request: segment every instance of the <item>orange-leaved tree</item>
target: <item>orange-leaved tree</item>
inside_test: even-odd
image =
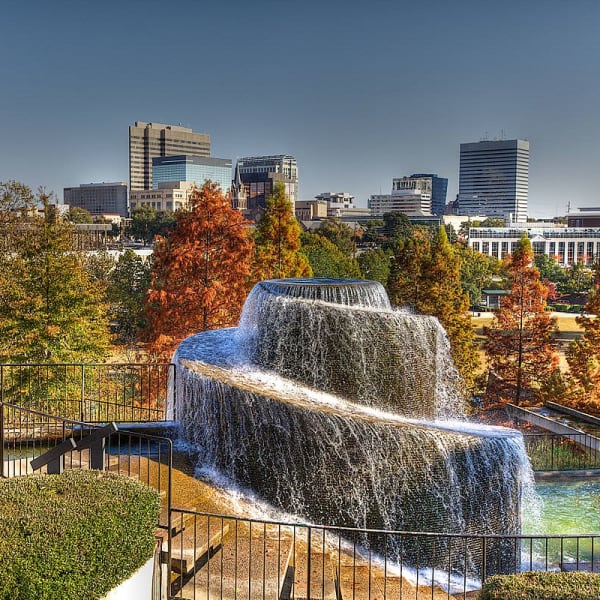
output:
[[[275,278],[312,277],[312,270],[306,256],[300,251],[301,243],[300,237],[301,233],[300,227],[294,215],[292,202],[286,194],[284,184],[279,182],[274,186],[273,194],[267,200],[266,209],[262,216],[257,223],[255,235],[255,258],[253,267],[255,280]]]
[[[582,327],[583,331],[581,338],[571,343],[566,354],[569,367],[569,389],[567,394],[569,403],[578,408],[597,413],[600,412],[600,260],[594,266],[594,283],[584,310],[584,314],[576,318],[577,323]]]
[[[200,188],[193,191],[187,208],[177,212],[175,225],[165,238],[158,238],[155,244],[151,286],[147,299],[149,351],[154,358],[168,359],[180,341],[195,332],[232,326],[237,323],[248,291],[253,245],[247,226],[240,213],[231,208],[229,197],[215,183],[207,182]]]
[[[531,241],[524,235],[513,254],[507,258],[505,265],[508,275],[510,293],[505,297],[490,326],[483,329],[487,337],[484,347],[489,360],[490,372],[488,391],[501,400],[512,401],[518,405],[525,397],[536,399],[541,389],[549,384],[558,368],[558,359],[554,335],[557,329],[556,320],[545,310],[548,291],[541,280],[539,270],[535,267]]]

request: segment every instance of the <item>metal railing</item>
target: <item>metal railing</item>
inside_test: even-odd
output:
[[[92,434],[102,428],[97,425],[64,418],[0,401],[0,460],[2,477],[12,477],[47,471],[47,464],[37,469],[38,459],[53,449],[63,446],[60,453],[63,457],[65,469],[84,469],[93,468],[94,460],[91,449],[86,442]],[[104,468],[139,480],[155,488],[164,497],[166,506],[170,508],[172,497],[172,478],[173,452],[171,439],[120,428],[103,434]],[[166,509],[161,515],[160,524],[167,529],[169,516]]]
[[[600,452],[597,448],[597,438],[585,433],[571,433],[565,435],[550,433],[525,433],[524,438],[526,450],[534,471],[558,471],[579,470],[600,469]]]
[[[194,599],[254,598],[291,599],[331,599],[372,600],[384,598],[421,599],[466,598],[469,590],[478,589],[489,574],[536,570],[600,570],[600,535],[562,536],[510,536],[443,534],[351,529],[246,519],[174,509],[173,523],[178,532],[173,541],[173,557],[182,557],[173,579],[172,597]]]
[[[175,393],[175,365],[171,363],[128,364],[0,364],[0,401],[26,407],[46,413],[88,423],[127,422],[153,422],[165,420],[168,393]]]
[[[170,573],[170,595],[174,598],[326,598],[364,600],[379,598],[466,598],[469,590],[478,588],[488,575],[526,570],[579,570],[600,571],[600,535],[544,536],[522,535],[514,536],[472,535],[365,530],[256,520],[204,513],[173,506],[172,475],[173,460],[171,439],[134,431],[121,424],[116,431],[105,431],[105,468],[140,480],[157,489],[164,498],[159,524],[166,532],[162,558]],[[60,450],[65,468],[78,469],[92,467],[91,453],[83,441],[110,421],[150,423],[165,420],[165,405],[170,382],[175,376],[174,365],[0,365],[0,455],[3,477],[33,473],[32,461],[69,440],[74,441]],[[563,470],[600,468],[600,454],[589,447],[582,432],[580,440],[555,434],[525,434],[526,446],[535,470]]]

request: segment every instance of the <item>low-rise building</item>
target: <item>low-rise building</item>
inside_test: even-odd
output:
[[[503,227],[499,228],[469,228],[468,245],[474,250],[496,258],[501,259],[515,251],[519,241],[523,235],[527,235],[531,242],[534,255],[545,255],[555,258],[561,266],[571,266],[577,263],[591,264],[600,257],[600,227],[550,227],[546,228],[528,227]]]
[[[297,221],[306,221],[326,219],[328,217],[327,202],[323,200],[314,199],[316,200],[298,201],[295,202],[294,210]]]
[[[130,194],[130,207],[131,213],[138,208],[147,207],[152,208],[158,211],[176,211],[186,206],[192,190],[197,186],[192,182],[179,181],[181,182],[165,182],[158,184],[158,188],[150,190],[132,190]]]
[[[110,183],[98,183],[82,184],[77,187],[72,187],[64,188],[63,193],[64,204],[74,207],[85,209],[92,215],[101,215],[107,213],[119,214],[122,217],[128,217],[127,186],[127,182],[114,182]]]

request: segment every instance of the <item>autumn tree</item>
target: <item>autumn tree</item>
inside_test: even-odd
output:
[[[489,360],[490,374],[488,389],[493,388],[493,392],[500,400],[510,400],[519,405],[524,397],[537,397],[541,388],[549,383],[559,365],[554,336],[556,329],[556,321],[546,310],[547,289],[542,283],[538,269],[534,266],[534,258],[530,240],[524,236],[520,240],[514,253],[506,259],[506,269],[508,276],[510,291],[495,314],[492,324],[483,329],[487,337],[484,347]]]
[[[360,270],[356,260],[347,256],[331,241],[327,237],[314,233],[303,233],[301,237],[302,245],[302,253],[307,257],[314,277],[341,278],[360,278]]]
[[[284,184],[277,182],[274,187],[273,193],[267,200],[265,211],[257,223],[254,239],[255,243],[255,255],[253,268],[255,281],[276,278],[311,277],[312,273],[308,260],[299,250],[301,246],[300,237],[301,232],[300,227],[294,215],[293,206],[291,201],[286,194]]]
[[[176,212],[175,226],[165,238],[156,238],[150,290],[146,302],[148,325],[149,350],[155,358],[168,359],[180,341],[192,334],[206,330],[234,326],[238,321],[248,290],[253,244],[242,216],[232,208],[228,196],[223,193],[217,184],[207,181],[199,190],[193,190],[187,209]]]
[[[8,251],[0,250],[0,362],[78,362],[103,360],[107,353],[110,341],[103,285],[92,280],[86,270],[83,254],[74,250],[72,225],[60,218],[52,208],[49,196],[42,192],[35,198],[43,207],[45,215],[32,217],[23,222],[17,223],[13,232],[15,242]],[[30,198],[30,193],[21,189],[20,193]]]
[[[579,408],[596,412],[600,412],[600,261],[594,265],[594,284],[585,307],[584,314],[576,318],[577,323],[584,330],[581,338],[572,342],[569,347],[566,354],[569,370],[569,387],[568,396],[569,402]]]
[[[448,240],[445,227],[441,226],[433,238],[429,258],[426,263],[425,276],[425,292],[421,298],[419,307],[421,312],[436,316],[446,331],[450,341],[452,357],[468,388],[472,389],[479,366],[479,359],[475,342],[475,337],[469,313],[469,296],[461,287],[461,259]]]

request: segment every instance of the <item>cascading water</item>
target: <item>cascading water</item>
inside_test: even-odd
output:
[[[178,368],[177,414],[183,438],[197,449],[201,465],[219,470],[241,485],[252,488],[276,506],[321,523],[366,528],[454,533],[515,534],[520,533],[520,503],[524,483],[533,481],[520,433],[506,428],[478,426],[466,422],[461,407],[458,375],[451,361],[447,337],[436,319],[391,309],[384,287],[376,282],[314,279],[265,281],[256,285],[246,301],[239,327],[201,333],[183,341],[174,358]],[[454,553],[451,567],[477,574],[476,547]],[[403,542],[402,550],[387,547],[387,552],[400,552],[417,564],[434,560],[432,553]],[[515,564],[502,564],[499,569],[512,569]]]

